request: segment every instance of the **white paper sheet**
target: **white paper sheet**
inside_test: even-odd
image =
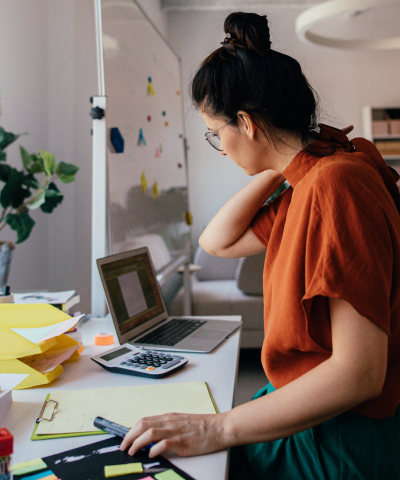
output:
[[[0,423],[2,422],[12,402],[12,394],[11,390],[29,376],[28,374],[0,374]]]
[[[54,351],[52,352],[46,351],[40,354],[24,357],[20,359],[24,363],[34,369],[41,373],[45,373],[55,369],[59,365],[70,357],[79,346],[78,344],[63,350]]]
[[[38,343],[45,340],[55,337],[64,333],[74,327],[78,322],[84,315],[83,313],[82,315],[71,318],[59,323],[43,327],[31,328],[11,328],[12,331],[34,343]]]

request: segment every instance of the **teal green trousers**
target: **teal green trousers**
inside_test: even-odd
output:
[[[230,477],[239,480],[261,479],[268,480],[400,480],[400,406],[395,415],[381,419],[372,419],[351,411],[342,414],[317,426],[281,440],[264,443],[243,446],[245,452],[244,463],[234,472],[230,471]],[[252,398],[258,398],[276,389],[269,383]],[[236,454],[232,448],[231,456]]]

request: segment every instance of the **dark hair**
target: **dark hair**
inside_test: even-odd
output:
[[[254,13],[234,12],[227,17],[224,24],[224,30],[227,35],[225,45],[212,52],[202,63],[192,81],[192,100],[195,107],[203,109],[209,116],[231,119],[240,109],[248,112],[264,134],[269,133],[272,139],[279,137],[279,131],[295,132],[301,135],[304,144],[309,137],[311,130],[316,129],[316,96],[304,75],[298,62],[290,56],[272,50],[268,22],[267,18]],[[236,124],[237,116],[231,123]]]

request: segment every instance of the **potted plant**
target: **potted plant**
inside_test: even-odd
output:
[[[7,163],[7,158],[5,149],[22,135],[5,131],[0,125],[0,239],[3,228],[9,227],[16,232],[17,238],[16,243],[22,243],[28,238],[35,224],[30,215],[30,211],[39,208],[45,213],[50,213],[63,201],[63,195],[59,190],[55,182],[59,180],[64,183],[69,183],[73,181],[78,170],[77,166],[61,162],[56,162],[54,155],[41,149],[38,154],[31,154],[20,145],[20,151],[23,167],[19,170]],[[0,241],[0,289],[3,289],[7,281],[12,252],[15,246],[13,242]]]

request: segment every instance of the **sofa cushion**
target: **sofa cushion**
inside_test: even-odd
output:
[[[212,256],[206,252],[199,246],[196,251],[194,258],[194,264],[198,265],[202,267],[200,271],[196,272],[196,278],[201,281],[216,280],[234,279],[235,273],[239,260],[236,258],[223,258]]]
[[[239,290],[248,295],[263,295],[263,272],[265,257],[265,251],[263,253],[246,257],[240,259],[236,270],[235,277],[237,282],[237,286]]]
[[[214,315],[241,315],[243,323],[242,330],[259,330],[262,338],[263,334],[263,297],[254,295],[246,295],[238,289],[235,280],[201,281],[193,279],[192,287],[193,297],[192,309],[195,316]],[[169,308],[169,314],[175,316],[183,315],[183,287]]]

